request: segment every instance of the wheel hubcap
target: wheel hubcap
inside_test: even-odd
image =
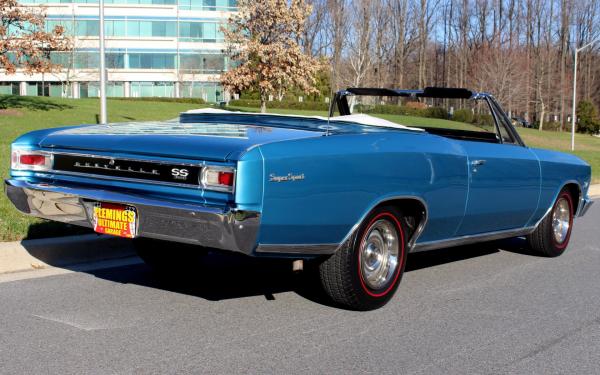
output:
[[[552,216],[552,226],[554,239],[557,244],[563,244],[566,240],[570,229],[571,211],[569,203],[566,198],[560,198],[557,203],[554,209]]]
[[[368,228],[360,247],[361,274],[364,281],[370,288],[375,290],[380,289],[385,286],[393,277],[398,266],[399,243],[397,231],[393,224],[386,220],[378,220]]]

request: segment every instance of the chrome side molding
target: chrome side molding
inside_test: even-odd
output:
[[[424,242],[418,243],[412,248],[411,252],[416,252],[440,249],[444,248],[467,245],[480,242],[497,240],[528,235],[534,231],[536,227],[527,227],[523,228],[520,228],[472,235],[462,236],[444,240]]]
[[[331,255],[339,248],[339,244],[336,243],[332,244],[259,244],[255,253],[288,254],[317,255]]]

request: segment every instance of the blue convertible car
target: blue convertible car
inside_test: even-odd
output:
[[[335,302],[350,308],[364,310],[380,307],[390,299],[401,281],[408,253],[498,239],[525,236],[533,250],[547,256],[559,256],[569,243],[574,217],[583,215],[592,203],[587,195],[591,172],[589,164],[572,155],[527,147],[513,127],[510,120],[492,96],[463,89],[437,88],[406,90],[352,88],[338,93],[333,100],[329,118],[258,114],[209,109],[185,112],[178,121],[75,126],[36,131],[23,135],[12,144],[11,178],[6,181],[6,193],[18,210],[34,216],[93,228],[98,232],[132,238],[142,258],[154,266],[169,264],[173,242],[195,244],[200,252],[204,248],[228,250],[255,256],[287,257],[298,267],[307,259],[315,262],[324,289]]]

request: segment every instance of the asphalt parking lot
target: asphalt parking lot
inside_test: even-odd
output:
[[[53,273],[31,271],[25,276],[17,274],[0,277],[0,373],[90,373],[94,374],[135,373],[308,373],[521,374],[597,374],[600,365],[600,205],[597,201],[585,218],[577,220],[570,248],[561,258],[548,259],[529,254],[517,240],[409,255],[408,270],[396,296],[385,308],[371,312],[351,312],[328,306],[307,278],[292,274],[289,263],[265,262],[214,254],[205,260],[210,273],[194,265],[169,277],[159,277],[134,258],[81,272]]]

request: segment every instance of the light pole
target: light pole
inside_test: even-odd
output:
[[[576,112],[576,98],[577,76],[578,53],[582,50],[590,46],[596,42],[600,40],[600,36],[596,38],[587,44],[579,48],[575,48],[574,53],[574,57],[573,80],[573,96],[571,124],[572,129],[571,130],[571,151],[575,151],[575,134]]]
[[[105,57],[104,18],[104,0],[99,0],[99,45],[100,51],[99,55],[100,63],[100,124],[107,124],[107,117],[106,94],[106,76]]]

